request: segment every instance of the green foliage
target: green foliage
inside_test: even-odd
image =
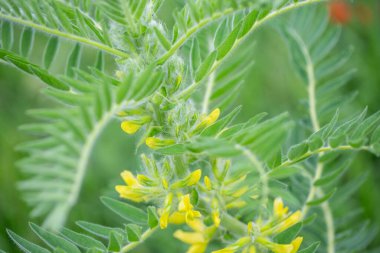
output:
[[[351,182],[339,188],[337,183],[352,162],[352,152],[364,151],[380,156],[380,112],[366,117],[366,110],[354,117],[340,116],[338,109],[354,99],[354,94],[337,96],[341,87],[352,77],[353,71],[344,69],[350,54],[338,49],[339,29],[329,24],[325,8],[313,6],[323,0],[287,1],[187,1],[180,11],[174,11],[174,25],[165,24],[159,17],[160,0],[126,1],[117,0],[83,1],[16,1],[0,0],[1,36],[0,58],[46,83],[45,95],[55,101],[56,107],[31,110],[27,112],[39,122],[24,125],[19,128],[35,135],[35,139],[20,145],[17,149],[28,154],[17,164],[26,176],[18,185],[26,201],[32,208],[31,217],[45,217],[43,227],[30,223],[32,230],[52,252],[127,252],[144,242],[152,233],[169,225],[186,223],[194,232],[190,235],[178,229],[173,236],[194,247],[205,247],[213,240],[222,242],[226,251],[249,250],[281,252],[282,247],[289,252],[297,251],[303,235],[308,245],[302,244],[300,252],[344,252],[364,250],[375,234],[375,229],[358,221],[359,233],[353,234],[354,223],[349,228],[334,220],[335,206],[349,197],[356,189]],[[289,11],[286,22],[273,24],[287,42],[295,70],[306,87],[307,106],[302,127],[286,113],[264,120],[265,113],[259,114],[242,123],[237,122],[240,106],[231,110],[243,80],[253,62],[245,56],[250,48],[234,54],[236,48],[263,23]],[[142,167],[136,178],[129,170],[122,173],[125,185],[116,186],[116,190],[128,203],[104,196],[100,201],[123,220],[116,228],[83,221],[76,222],[87,234],[63,227],[71,210],[77,203],[92,151],[103,129],[112,121],[121,122],[121,128],[128,134],[139,133],[137,154],[141,155]],[[23,252],[51,252],[8,230],[9,236]],[[39,62],[32,62],[30,55],[34,48],[33,39],[41,32],[48,34]],[[57,74],[52,71],[61,44],[72,43],[64,63],[64,70]],[[83,53],[88,50],[97,58],[90,64],[83,63]],[[277,197],[281,197],[299,212],[290,212]],[[288,135],[292,130],[300,132],[301,138],[293,139]],[[14,29],[22,25],[20,36],[15,36]],[[194,234],[202,239],[193,241]]]

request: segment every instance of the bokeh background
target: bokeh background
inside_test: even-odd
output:
[[[27,225],[31,219],[28,215],[29,210],[23,201],[16,184],[23,176],[17,168],[17,161],[26,154],[16,151],[16,146],[31,137],[18,130],[19,126],[33,120],[25,114],[28,109],[51,106],[51,102],[41,92],[44,86],[40,81],[0,61],[0,248],[9,252],[18,252],[6,234],[5,229],[9,228],[25,238],[35,239]],[[274,115],[288,110],[295,119],[302,111],[303,104],[299,102],[305,97],[306,90],[290,64],[289,54],[285,44],[269,22],[244,41],[244,47],[253,47],[248,57],[255,62],[247,77],[239,95],[238,104],[243,104],[242,119],[264,111]],[[353,3],[345,2],[346,9],[333,10],[331,22],[342,26],[343,31],[340,43],[343,47],[353,46],[355,50],[350,64],[357,69],[357,74],[345,89],[358,91],[358,96],[349,106],[348,111],[357,112],[367,106],[370,113],[380,110],[380,0],[361,0]],[[85,220],[114,226],[117,221],[101,204],[98,197],[102,195],[113,195],[113,186],[119,181],[118,175],[122,169],[133,169],[136,165],[133,147],[135,139],[124,135],[120,130],[116,121],[108,127],[99,140],[93,153],[79,203],[70,215],[68,226],[73,228],[75,220]],[[367,180],[354,195],[353,200],[363,208],[362,220],[369,220],[380,229],[380,159],[367,154],[360,154],[343,179],[348,181],[363,173],[368,173]],[[148,246],[139,247],[135,252],[160,252],[154,248],[162,243],[163,234],[149,240]],[[161,11],[164,18],[170,23],[170,10],[177,4],[175,0],[166,1]],[[183,245],[165,240],[165,252],[182,252]],[[380,245],[379,235],[371,244],[375,248]],[[36,224],[41,221],[32,219]],[[58,64],[55,69],[62,67]],[[35,56],[38,57],[38,49]],[[40,39],[44,40],[43,34]]]

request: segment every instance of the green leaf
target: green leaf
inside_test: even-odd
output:
[[[301,230],[303,225],[302,222],[299,222],[286,230],[275,236],[274,239],[276,243],[284,244],[288,244],[289,243],[298,235]]]
[[[316,135],[312,135],[312,137],[311,135],[308,141],[309,145],[309,147],[310,151],[314,151],[322,147],[324,143],[323,142],[322,138]]]
[[[49,251],[37,245],[26,240],[18,235],[12,231],[8,229],[7,228],[7,232],[10,237],[23,252],[30,253],[49,253]]]
[[[318,199],[311,201],[307,202],[307,205],[310,206],[316,206],[326,201],[332,197],[336,191],[337,190],[336,188],[330,191],[330,192],[326,194],[322,197]]]
[[[315,253],[317,250],[320,244],[320,242],[316,242],[312,244],[306,248],[299,251],[297,252],[300,253]]]
[[[74,73],[74,68],[76,68],[79,66],[81,53],[81,47],[79,43],[77,44],[76,44],[68,58],[67,64],[66,67],[66,74],[69,76],[74,76],[75,72]]]
[[[152,206],[150,206],[147,208],[148,212],[148,224],[150,228],[153,228],[157,226],[159,222],[159,218],[156,210],[156,207]]]
[[[58,47],[58,43],[59,41],[57,37],[53,36],[49,38],[49,40],[45,49],[43,59],[44,59],[43,63],[45,68],[48,69],[50,68],[52,61],[53,61],[57,51]]]
[[[324,176],[316,181],[314,183],[315,186],[321,186],[326,185],[333,181],[343,174],[344,170],[347,169],[348,163],[349,162],[344,163],[344,164],[334,171],[325,176]]]
[[[27,57],[29,54],[31,48],[32,48],[34,40],[34,31],[33,29],[29,27],[25,27],[22,33],[21,38],[20,51],[22,56]]]
[[[215,59],[219,60],[226,56],[228,53],[233,47],[241,29],[242,23],[243,22],[239,22],[238,26],[237,24],[236,26],[228,36],[221,44],[217,49],[217,58]]]
[[[195,81],[198,82],[202,80],[210,71],[216,59],[217,55],[217,51],[213,51],[212,53],[207,56],[207,57],[199,67],[197,70],[195,77]]]
[[[61,237],[55,234],[50,232],[43,228],[36,225],[37,224],[30,223],[30,225],[32,229],[47,245],[53,249],[58,247],[66,251],[66,252],[75,253],[80,253],[80,251],[75,245]]]
[[[123,234],[123,230],[119,228],[116,228],[108,227],[97,224],[84,221],[77,221],[76,224],[80,227],[89,232],[100,237],[104,238],[108,238],[110,234],[112,231],[116,232],[121,235]]]
[[[104,204],[113,211],[119,215],[123,218],[133,223],[142,224],[140,225],[145,225],[147,221],[147,215],[144,211],[129,204],[119,201],[106,197],[101,197],[101,200],[103,204]]]
[[[97,56],[96,61],[94,67],[95,65],[95,68],[101,71],[104,71],[105,60],[104,53],[103,51],[99,51],[97,54]]]
[[[214,40],[214,47],[217,48],[222,42],[224,37],[228,31],[227,26],[227,19],[221,23],[218,27],[215,33]]]
[[[142,232],[142,227],[135,224],[129,224],[125,226],[127,227],[126,228],[127,238],[129,242],[133,242],[140,241],[141,236]]]
[[[244,35],[248,33],[256,21],[257,17],[258,17],[259,11],[257,10],[253,10],[245,17],[243,21],[243,25],[240,32],[239,37],[240,38],[244,36]]]
[[[183,144],[174,144],[169,146],[157,149],[156,151],[164,155],[177,155],[182,154],[187,151],[185,145]]]
[[[85,252],[88,253],[104,253],[104,251],[102,250],[100,250],[96,248],[92,248],[90,249],[89,249]]]
[[[2,43],[1,47],[7,50],[11,50],[12,48],[14,35],[13,37],[13,27],[10,22],[3,21],[2,24],[1,33]]]
[[[190,63],[192,71],[192,73],[195,73],[198,67],[201,63],[201,56],[199,44],[197,39],[195,37],[192,42],[191,48],[190,51]]]
[[[170,42],[166,37],[159,29],[158,27],[154,27],[154,31],[159,41],[164,48],[164,49],[169,50],[170,50],[171,46],[171,43]]]
[[[283,168],[280,168],[274,169],[269,172],[268,176],[274,179],[281,179],[289,177],[294,175],[300,172],[300,168],[296,167],[287,167]]]
[[[66,228],[64,228],[61,233],[66,238],[80,247],[86,249],[96,248],[105,250],[106,248],[101,242],[86,235],[78,233]]]
[[[308,143],[306,142],[305,142],[292,146],[288,152],[287,157],[288,155],[289,160],[294,160],[300,157],[306,153],[308,151],[309,147]]]
[[[121,239],[120,235],[112,231],[109,236],[109,240],[108,249],[109,251],[113,251],[117,252],[120,251],[121,245]]]

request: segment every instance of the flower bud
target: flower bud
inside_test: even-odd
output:
[[[148,137],[146,140],[146,145],[152,149],[156,149],[165,147],[171,145],[175,144],[175,141],[170,139],[161,139],[154,137]]]

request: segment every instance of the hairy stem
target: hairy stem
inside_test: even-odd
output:
[[[222,214],[221,225],[229,231],[237,236],[245,236],[247,233],[247,226],[239,220],[232,216],[226,212]]]
[[[166,53],[157,60],[157,64],[160,65],[164,64],[172,55],[174,55],[179,48],[195,33],[207,25],[216,20],[223,17],[224,16],[229,14],[234,13],[233,9],[228,9],[224,11],[219,13],[216,13],[212,16],[204,19],[199,22],[194,26],[189,29],[188,30],[183,36],[178,39]]]
[[[202,113],[207,115],[209,107],[209,103],[212,93],[213,88],[215,81],[215,72],[212,72],[209,77],[207,82],[206,89],[202,104]],[[209,44],[209,52],[212,52],[214,49],[213,43],[210,39]]]
[[[31,27],[42,32],[45,32],[49,34],[68,39],[74,41],[99,49],[112,55],[124,58],[128,58],[130,56],[124,52],[99,42],[83,37],[73,34],[61,31],[57,29],[50,28],[33,22],[32,21],[28,21],[18,17],[15,17],[1,13],[0,14],[0,18],[4,19],[26,26]]]
[[[314,132],[320,131],[320,124],[318,118],[317,109],[316,92],[316,88],[317,82],[315,76],[314,69],[314,65],[311,56],[307,47],[305,43],[297,33],[293,31],[292,33],[297,42],[298,43],[306,61],[306,67],[308,82],[309,113],[312,126]],[[328,253],[335,253],[335,231],[333,217],[328,202],[324,202],[322,205],[322,209],[326,227],[327,233],[327,245]],[[318,154],[318,159],[314,176],[313,180],[311,182],[310,190],[302,210],[302,216],[305,218],[309,210],[308,202],[313,201],[318,191],[323,197],[324,193],[321,189],[314,185],[314,181],[315,182],[320,179],[323,173],[324,165],[319,161],[319,157],[324,153],[322,152]]]
[[[340,145],[342,146],[332,147],[330,146],[322,147],[313,151],[309,151],[304,154],[298,158],[294,160],[286,160],[276,167],[273,169],[277,169],[285,167],[296,164],[314,155],[318,155],[325,152],[339,151],[358,150],[368,150],[371,148],[368,146],[363,146],[359,148],[357,148],[347,145]]]

